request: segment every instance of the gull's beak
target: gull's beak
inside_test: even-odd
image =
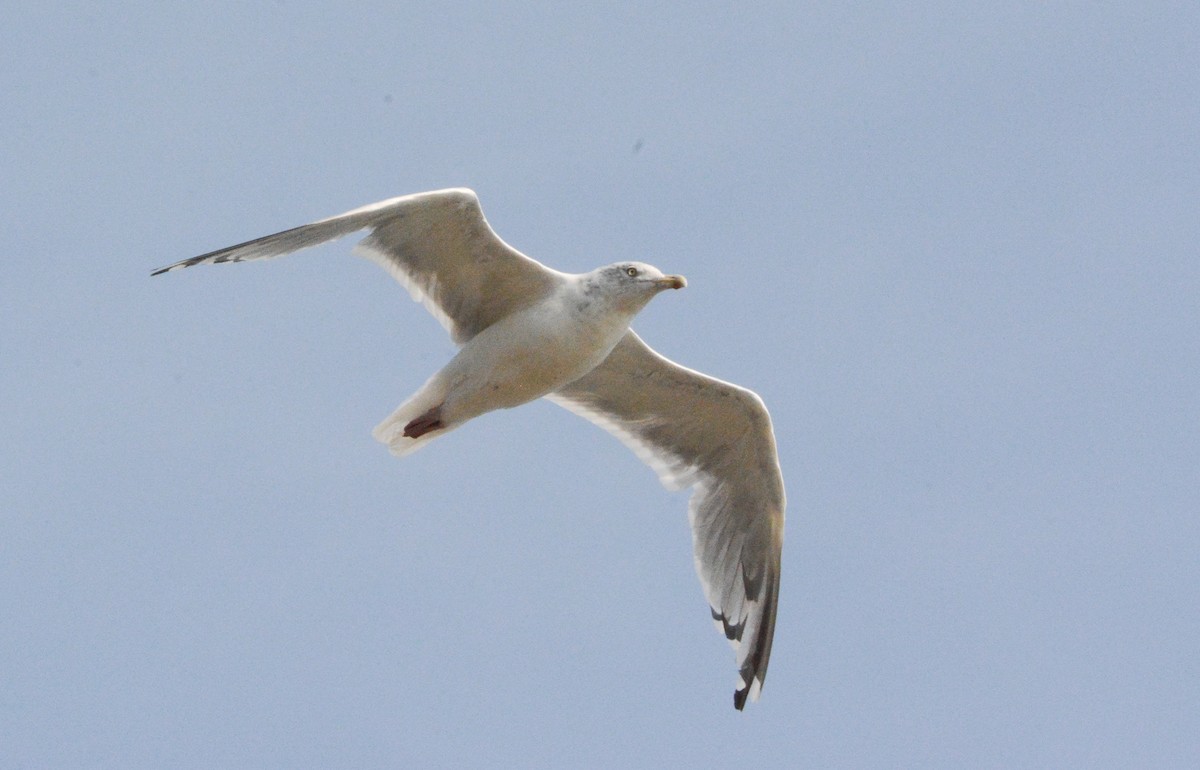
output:
[[[687,284],[686,279],[680,275],[669,275],[657,280],[659,287],[663,289],[683,289]]]

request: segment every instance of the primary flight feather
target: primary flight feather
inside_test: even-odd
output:
[[[685,280],[640,262],[621,262],[581,274],[566,274],[549,268],[509,247],[490,229],[472,190],[451,189],[393,198],[320,221],[191,258],[154,271],[153,275],[199,264],[236,262],[280,256],[363,230],[371,231],[355,250],[381,265],[440,321],[460,348],[458,354],[372,432],[396,455],[405,455],[481,414],[544,397],[584,417],[618,437],[656,471],[670,489],[695,488],[689,506],[696,568],[715,623],[736,650],[739,676],[733,704],[741,710],[748,696],[756,701],[767,670],[775,624],[784,522],[785,496],[770,418],[760,398],[751,391],[680,366],[657,354],[628,327],[633,318],[658,292],[685,287]]]

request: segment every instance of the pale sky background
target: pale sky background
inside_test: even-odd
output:
[[[640,8],[574,4],[49,3],[8,8],[0,39],[0,767],[949,767],[1200,766],[1200,7],[1194,3],[648,4]],[[685,504],[608,434],[547,402],[484,417],[401,462],[368,433],[454,351],[441,327],[347,241],[271,262],[202,268],[150,279],[154,267],[391,196],[460,184],[477,189],[489,220],[507,242],[555,268],[576,271],[627,258],[687,275],[690,287],[658,298],[634,325],[664,355],[758,391],[772,410],[789,499],[778,631],[762,701],[733,711],[734,655],[712,627],[692,565]]]

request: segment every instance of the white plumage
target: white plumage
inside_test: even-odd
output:
[[[397,455],[405,455],[483,413],[546,397],[614,434],[655,470],[668,489],[695,488],[689,507],[696,567],[715,622],[736,650],[740,677],[733,701],[740,710],[748,696],[756,701],[765,676],[774,632],[784,523],[785,496],[770,418],[760,398],[753,392],[682,367],[655,353],[628,326],[635,315],[661,290],[682,288],[686,281],[639,262],[622,262],[576,276],[552,270],[510,248],[489,227],[472,190],[451,189],[390,199],[323,220],[176,263],[153,274],[199,264],[246,261],[283,255],[365,229],[371,232],[356,250],[381,265],[439,320],[461,347],[457,355],[373,431]]]

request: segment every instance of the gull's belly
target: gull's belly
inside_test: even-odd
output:
[[[441,373],[448,377],[446,407],[454,421],[465,420],[494,409],[515,407],[541,397],[584,375],[605,359],[624,332],[628,324],[610,323],[606,324],[562,314],[530,313],[516,316],[489,327],[467,343]]]

